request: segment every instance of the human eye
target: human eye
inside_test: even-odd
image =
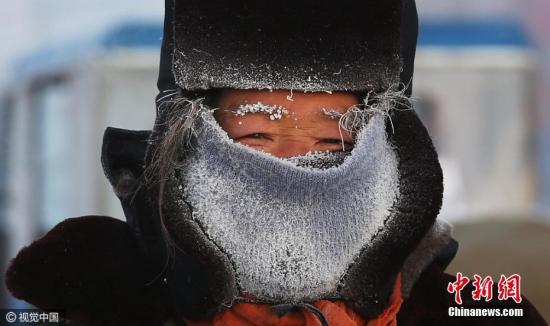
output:
[[[237,141],[245,139],[264,140],[270,140],[270,137],[267,135],[263,133],[251,133],[239,137],[236,139]]]
[[[330,139],[326,138],[328,139],[321,139],[321,142],[331,144],[338,144],[342,143],[342,140],[338,139]]]
[[[320,150],[339,151],[344,151],[351,150],[354,146],[355,145],[351,142],[345,141],[339,138],[324,138],[319,140],[318,145],[320,148]]]
[[[260,149],[268,147],[271,143],[273,139],[267,134],[261,133],[249,133],[234,139],[235,142],[248,146]]]

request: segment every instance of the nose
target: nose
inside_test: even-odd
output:
[[[312,146],[306,143],[301,141],[296,141],[288,140],[286,141],[282,141],[280,142],[270,150],[269,149],[270,154],[279,158],[285,158],[304,155],[312,150],[313,148]]]

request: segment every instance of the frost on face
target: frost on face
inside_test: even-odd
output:
[[[342,113],[338,111],[332,109],[322,108],[321,110],[324,115],[325,116],[331,119],[340,119],[344,113]]]
[[[269,116],[270,120],[280,120],[284,116],[288,115],[289,113],[287,109],[281,106],[269,105],[263,104],[262,102],[258,102],[254,104],[244,104],[240,105],[234,113],[237,116],[241,117],[251,113],[263,113]]]
[[[305,162],[319,162],[319,156],[326,157],[327,153],[313,153],[297,158],[281,159],[233,142],[211,116],[205,115],[197,130],[197,148],[182,164],[180,184],[184,185],[181,195],[193,208],[193,218],[205,233],[231,260],[240,290],[267,302],[304,302],[334,295],[342,278],[350,266],[383,226],[399,193],[398,183],[397,157],[386,137],[384,118],[380,116],[369,123],[358,136],[356,146],[340,164],[324,169],[311,169]]]

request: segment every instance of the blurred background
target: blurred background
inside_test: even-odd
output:
[[[455,224],[454,236],[460,243],[459,253],[447,272],[498,276],[518,273],[522,275],[522,291],[550,321],[550,128],[550,0],[417,0],[421,23],[414,87],[415,105],[433,137],[440,156],[445,178],[445,199],[440,217]],[[19,0],[2,2],[0,14],[0,209],[0,270],[4,271],[8,261],[22,248],[67,217],[95,214],[123,218],[123,213],[101,170],[100,150],[103,131],[108,126],[132,129],[151,129],[153,122],[164,0]],[[0,280],[0,307],[23,308],[26,304],[11,297]]]

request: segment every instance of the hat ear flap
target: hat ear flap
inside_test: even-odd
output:
[[[145,155],[151,131],[137,131],[108,127],[104,134],[101,159],[104,172],[118,197],[123,200],[136,191],[139,182],[138,179],[143,175],[144,167]]]

